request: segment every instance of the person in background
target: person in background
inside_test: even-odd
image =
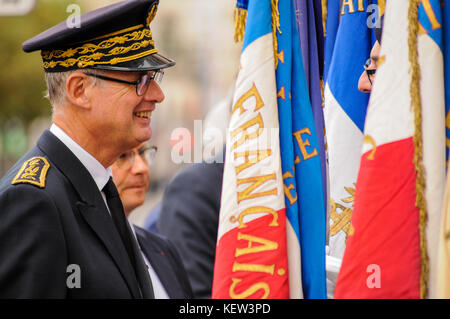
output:
[[[381,17],[380,27],[374,29],[375,37],[376,35],[376,40],[374,44],[370,53],[370,56],[366,62],[364,66],[364,70],[361,75],[358,82],[358,88],[361,92],[366,93],[371,93],[371,92],[375,78],[376,71],[378,67],[381,42],[383,24],[384,20],[384,16]]]
[[[161,236],[147,231],[133,224],[133,230],[134,234],[137,238],[141,253],[146,264],[151,278],[156,299],[166,299],[171,298],[175,299],[192,298],[193,296],[191,287],[181,259],[174,246],[167,240]],[[112,165],[113,179],[115,183],[123,205],[126,217],[128,217],[134,209],[144,204],[150,180],[150,176],[149,165],[156,154],[157,148],[154,146],[149,146],[147,141],[137,147],[120,155],[118,160]]]
[[[372,89],[375,78],[376,70],[378,66],[380,48],[380,44],[377,40],[371,50],[370,57],[366,62],[364,66],[364,70],[361,75],[358,82],[358,88],[361,92],[366,93],[370,93]]]

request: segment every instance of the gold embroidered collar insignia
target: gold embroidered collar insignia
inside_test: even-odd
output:
[[[37,186],[41,188],[45,188],[46,175],[48,170],[50,166],[49,162],[43,157],[33,157],[28,160],[24,162],[21,168],[16,175],[11,184],[28,183]]]

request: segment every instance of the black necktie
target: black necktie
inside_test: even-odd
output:
[[[117,189],[111,177],[103,189],[113,221],[118,231],[134,268],[137,280],[138,280],[142,295],[145,298],[154,298],[153,287],[148,273],[136,242],[133,237],[131,230],[125,216],[124,210]]]

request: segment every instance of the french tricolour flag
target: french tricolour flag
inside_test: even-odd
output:
[[[241,56],[241,68],[237,79],[228,133],[218,234],[213,284],[212,298],[231,298],[235,299],[254,298],[289,298],[289,275],[287,251],[286,218],[280,156],[279,129],[275,72],[275,59],[272,23],[272,6],[270,0],[249,0],[244,40]]]
[[[443,48],[441,0],[423,0],[417,8],[414,1],[396,0],[387,2],[382,43],[376,78],[370,100],[365,124],[363,149],[356,187],[355,204],[352,220],[352,233],[349,237],[335,291],[335,298],[423,298],[436,296],[437,276],[437,254],[445,174],[445,112]]]

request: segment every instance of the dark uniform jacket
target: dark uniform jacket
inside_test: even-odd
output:
[[[134,225],[134,227],[139,244],[143,252],[158,276],[170,299],[176,299],[193,298],[193,292],[180,256],[172,243],[158,234],[155,234]]]
[[[48,130],[40,138],[36,146],[20,159],[0,182],[0,298],[139,298],[140,294],[138,284],[126,251],[116,230],[100,192],[89,172],[66,146]],[[158,242],[153,243],[158,248]]]

